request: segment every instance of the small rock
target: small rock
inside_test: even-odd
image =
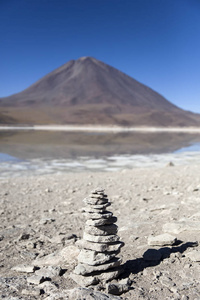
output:
[[[169,167],[173,167],[174,165],[174,163],[170,161],[166,166]]]
[[[37,285],[45,281],[47,279],[42,276],[37,275],[33,275],[33,276],[27,278],[27,282],[31,284]]]
[[[19,237],[19,241],[24,240],[25,240],[29,239],[30,235],[31,234],[25,233],[24,233]]]
[[[148,239],[148,244],[154,246],[159,246],[172,245],[176,242],[177,238],[167,233],[165,233],[160,235],[154,236],[149,236]]]
[[[86,277],[73,273],[71,273],[70,276],[77,284],[83,287],[87,287],[91,285],[97,284],[100,281],[96,278],[97,277],[93,275],[91,276],[84,276]]]
[[[51,278],[57,276],[59,276],[60,275],[62,270],[61,267],[55,266],[49,266],[42,268],[36,271],[35,274],[39,276],[42,276],[46,278]]]
[[[127,284],[122,284],[114,283],[116,284],[110,283],[108,284],[107,284],[106,288],[108,293],[111,294],[116,295],[120,295],[125,292],[127,292],[130,288],[131,287]]]
[[[95,266],[91,266],[86,264],[81,264],[77,265],[74,271],[74,273],[80,275],[84,275],[91,274],[93,272],[104,271],[109,269],[112,268],[119,266],[121,263],[121,259],[119,258],[113,258],[110,262],[102,264],[102,265]]]
[[[98,236],[98,235],[96,236],[89,234],[85,232],[83,234],[83,238],[84,240],[93,242],[98,243],[107,243],[119,241],[119,236],[115,235]]]
[[[21,295],[32,296],[36,297],[41,295],[41,290],[39,289],[30,290],[26,289],[23,289],[21,293],[23,294]]]
[[[108,295],[104,293],[102,293],[98,291],[94,291],[90,289],[86,288],[76,288],[72,290],[71,290],[69,294],[69,300],[78,300],[82,299],[93,300],[117,300],[121,299],[120,297],[116,296]]]
[[[29,273],[33,273],[36,269],[36,268],[35,266],[20,264],[22,265],[18,265],[12,268],[12,270],[19,272]]]
[[[45,293],[52,293],[52,291],[56,291],[58,288],[55,284],[50,281],[46,281],[42,283],[38,286],[40,289],[43,289]]]

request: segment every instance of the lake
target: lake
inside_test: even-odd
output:
[[[31,130],[7,131],[0,131],[0,177],[24,175],[33,175],[57,173],[61,172],[102,171],[111,171],[128,169],[138,167],[163,166],[167,164],[172,160],[174,164],[189,163],[199,163],[200,153],[200,133],[168,132],[118,132],[114,133],[108,132],[75,132],[53,131],[37,131]]]

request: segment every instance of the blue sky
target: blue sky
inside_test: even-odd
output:
[[[0,97],[7,96],[21,91],[51,71],[72,59],[76,59],[82,56],[92,56],[109,64],[147,85],[164,96],[170,101],[182,108],[200,113],[200,0],[195,0],[0,0]]]

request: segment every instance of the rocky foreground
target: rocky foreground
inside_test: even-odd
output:
[[[200,293],[200,186],[200,169],[198,165],[194,166],[167,166],[163,168],[127,170],[113,173],[87,173],[24,177],[0,179],[0,290],[1,299],[94,299],[98,300],[111,299],[200,299]],[[100,284],[84,287],[80,286],[70,277],[78,263],[78,256],[80,252],[78,245],[82,239],[85,223],[83,199],[87,197],[93,189],[100,186],[104,188],[112,207],[113,214],[117,217],[118,235],[125,244],[120,253],[124,271],[118,278],[104,284]]]

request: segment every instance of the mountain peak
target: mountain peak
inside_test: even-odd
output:
[[[5,98],[0,99],[0,118],[2,112],[7,114],[10,118],[15,119],[17,123],[52,124],[113,124],[131,126],[138,126],[142,125],[149,126],[194,126],[199,124],[199,116],[186,112],[174,105],[156,92],[127,75],[116,69],[90,56],[84,56],[76,60],[72,60],[48,74],[22,92]]]

